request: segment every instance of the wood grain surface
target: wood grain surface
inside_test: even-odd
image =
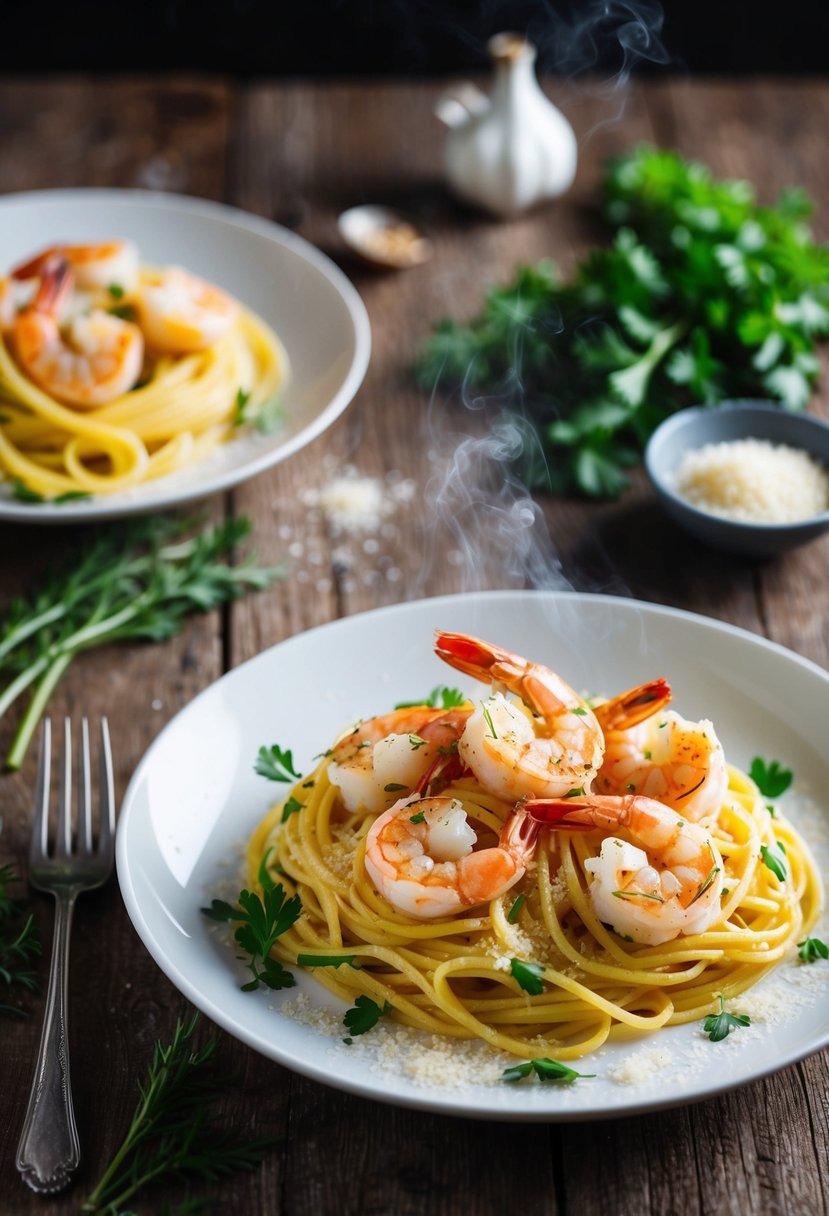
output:
[[[592,210],[601,161],[641,140],[654,140],[706,161],[717,174],[750,177],[768,202],[783,185],[803,184],[817,200],[816,234],[829,238],[829,83],[817,82],[654,80],[613,98],[589,84],[550,86],[581,136],[581,162],[574,190],[553,206],[506,225],[463,211],[448,200],[441,179],[441,133],[432,114],[437,84],[236,84],[219,79],[27,79],[0,82],[0,193],[44,187],[100,185],[160,189],[220,199],[292,227],[334,256],[355,280],[370,312],[374,343],[371,367],[355,402],[327,433],[291,459],[209,505],[214,516],[244,512],[252,518],[257,551],[264,563],[287,561],[290,575],[267,592],[192,622],[174,642],[92,653],[76,663],[54,697],[54,713],[109,713],[120,793],[160,727],[224,670],[307,628],[359,611],[435,593],[529,585],[607,591],[699,611],[771,638],[828,666],[829,538],[765,566],[726,559],[689,542],[658,512],[639,474],[631,492],[615,505],[546,500],[518,545],[496,543],[493,514],[522,498],[518,486],[482,492],[473,467],[462,482],[449,476],[466,437],[482,433],[475,411],[434,409],[409,375],[412,356],[436,316],[474,312],[485,285],[509,277],[517,263],[551,255],[566,270],[599,234]],[[226,1070],[237,1078],[224,1095],[223,1118],[275,1143],[259,1170],[216,1183],[200,1196],[209,1212],[423,1216],[481,1216],[525,1212],[560,1216],[827,1213],[829,1144],[829,1055],[823,1053],[736,1092],[689,1107],[607,1122],[547,1126],[480,1123],[381,1106],[317,1085],[259,1057],[222,1032],[216,1032]],[[35,1198],[20,1183],[13,1164],[39,1030],[42,998],[32,1000],[32,1018],[0,1021],[0,1212],[55,1216],[76,1211],[125,1131],[154,1039],[167,1039],[188,1005],[153,963],[128,921],[115,882],[78,904],[72,949],[71,1050],[83,1163],[73,1190],[50,1199]],[[429,224],[438,250],[431,264],[402,274],[374,274],[351,262],[338,244],[335,219],[341,208],[366,200],[399,204]],[[399,504],[372,543],[335,533],[308,499],[347,466],[392,485],[410,481],[411,501]],[[82,530],[0,525],[0,610],[86,537]],[[0,858],[25,872],[34,777],[32,756],[21,773],[0,775]],[[36,917],[48,949],[53,915],[49,901],[33,896]],[[153,1213],[185,1193],[173,1189],[138,1208]],[[0,748],[8,742],[12,722],[0,722]],[[827,414],[826,389],[814,408]]]

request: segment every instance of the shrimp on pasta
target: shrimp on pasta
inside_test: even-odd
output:
[[[538,828],[524,813],[512,814],[504,825],[497,846],[474,850],[478,838],[459,799],[447,797],[420,798],[403,798],[375,821],[367,837],[365,863],[367,871],[387,901],[403,913],[418,919],[445,917],[465,909],[500,897],[522,877],[534,851]]]
[[[594,876],[588,892],[597,916],[621,935],[644,944],[657,945],[683,935],[699,934],[721,917],[720,897],[724,870],[723,861],[709,833],[652,798],[635,795],[617,796],[590,795],[568,800],[528,801],[524,809],[528,815],[557,830],[625,832],[630,841],[611,834],[604,837],[599,857],[585,861],[585,870]]]
[[[600,705],[596,712],[604,731],[605,756],[593,785],[595,793],[607,795],[638,794],[657,799],[696,822],[718,811],[728,786],[728,773],[723,749],[710,720],[689,721],[674,711],[661,712],[668,699],[656,691],[652,703],[644,699],[640,708],[651,711],[642,719],[632,715],[625,699],[635,700],[635,691]]]
[[[593,710],[563,679],[550,669],[483,640],[466,635],[437,631],[436,654],[451,666],[492,686],[493,690],[470,715],[459,744],[459,753],[485,789],[512,803],[523,797],[558,797],[575,788],[588,788],[602,761],[604,746],[601,728]],[[525,708],[507,699],[503,692],[515,694]]]

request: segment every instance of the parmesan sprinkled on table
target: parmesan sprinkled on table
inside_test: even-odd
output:
[[[674,474],[675,491],[692,505],[710,514],[741,522],[781,524],[811,518],[829,508],[829,472],[805,451],[763,440],[748,439],[708,444],[685,453]]]

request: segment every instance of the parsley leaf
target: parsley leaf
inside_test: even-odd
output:
[[[829,960],[829,946],[819,938],[808,937],[798,944],[798,954],[801,960],[808,963],[812,963],[820,959]]]
[[[250,391],[245,389],[240,386],[237,391],[235,401],[235,410],[233,420],[233,425],[238,426],[242,425],[247,421],[245,412],[252,395]]]
[[[263,985],[274,990],[295,986],[295,977],[279,961],[270,957],[270,952],[279,937],[294,925],[303,908],[298,894],[288,898],[281,883],[275,884],[267,870],[269,849],[261,863],[258,876],[263,892],[262,896],[245,889],[240,892],[236,907],[220,899],[213,899],[209,908],[201,908],[203,915],[216,922],[238,922],[234,935],[236,942],[250,957],[248,966],[254,978],[241,986],[243,991],[255,990]]]
[[[514,957],[510,962],[511,974],[522,988],[531,995],[540,995],[544,990],[544,984],[542,978],[544,971],[544,967],[535,963],[526,963]]]
[[[763,797],[773,799],[777,798],[789,788],[793,778],[793,774],[790,770],[783,768],[779,761],[775,760],[767,762],[760,757],[755,757],[751,763],[749,774]]]
[[[355,955],[320,955],[301,953],[297,955],[297,965],[309,968],[324,966],[330,966],[336,968],[346,964],[358,969],[362,969]]]
[[[530,1060],[506,1069],[502,1074],[502,1080],[508,1082],[518,1081],[534,1072],[540,1082],[552,1081],[569,1083],[580,1078],[592,1078],[597,1074],[582,1074],[571,1068],[557,1061],[545,1057]]]
[[[507,917],[508,924],[516,924],[520,916],[521,911],[526,900],[526,895],[522,893],[518,895],[509,910]]]
[[[298,801],[294,796],[290,796],[284,805],[282,813],[281,822],[284,824],[294,814],[302,810],[305,805]]]
[[[382,1007],[368,996],[361,994],[356,998],[355,1005],[346,1012],[343,1018],[343,1023],[351,1036],[362,1035],[374,1027],[381,1017],[391,1012],[393,1006],[386,1000]]]
[[[274,744],[269,748],[265,746],[260,747],[254,768],[256,773],[272,781],[279,782],[286,782],[299,780],[302,775],[295,771],[291,749],[283,750],[278,744]]]
[[[721,993],[719,997],[720,1005],[720,1012],[706,1017],[703,1023],[703,1029],[711,1041],[719,1041],[726,1038],[731,1031],[739,1027],[745,1027],[750,1025],[750,1017],[746,1015],[735,1015],[726,1011],[724,1005],[724,998]]]
[[[767,868],[782,882],[787,879],[787,866],[784,849],[780,842],[776,841],[770,846],[762,845],[760,850],[762,859]]]
[[[460,690],[443,685],[438,685],[423,699],[398,703],[393,708],[402,709],[423,706],[446,709],[453,708],[463,705],[468,699]]]

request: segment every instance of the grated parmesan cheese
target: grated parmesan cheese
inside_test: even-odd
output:
[[[805,451],[755,438],[706,445],[685,453],[674,474],[674,490],[693,506],[712,515],[741,522],[781,524],[810,518],[829,509],[829,472]]]

